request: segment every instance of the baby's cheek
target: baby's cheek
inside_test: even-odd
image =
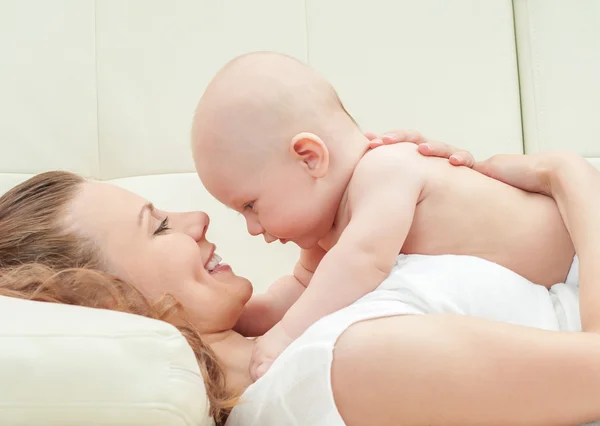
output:
[[[299,237],[304,236],[307,234],[312,234],[316,218],[314,216],[301,211],[297,211],[292,215],[291,215],[285,225],[289,234],[294,237]]]

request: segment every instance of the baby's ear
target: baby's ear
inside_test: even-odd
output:
[[[316,178],[322,178],[327,174],[329,163],[329,152],[324,142],[317,136],[311,133],[303,132],[295,136],[290,143],[290,153],[296,161],[300,161],[310,175]]]

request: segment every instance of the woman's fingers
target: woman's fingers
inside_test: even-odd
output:
[[[506,154],[500,154],[491,157],[483,162],[476,163],[473,168],[475,170],[490,177],[526,191],[549,194],[550,190],[547,180],[544,178],[546,169],[544,154],[538,155]]]
[[[364,134],[366,138],[370,141],[374,140],[374,139],[378,138],[378,135],[376,133],[370,132],[365,132]]]
[[[399,129],[388,132],[381,136],[381,138],[384,144],[392,144],[400,142],[409,142],[417,144],[421,144],[427,141],[425,137],[419,132],[415,130]]]
[[[369,148],[369,149],[373,149],[384,145],[384,144],[381,138],[376,137],[372,139],[370,139]]]
[[[448,159],[452,165],[457,166],[473,167],[475,160],[472,154],[467,151],[442,142],[431,140],[427,140],[420,132],[413,130],[397,129],[381,135],[371,132],[364,133],[369,140],[371,149],[384,145],[406,142],[413,143],[418,145],[418,151],[423,155],[444,158]]]
[[[428,140],[418,131],[402,129],[397,129],[381,135],[372,132],[364,133],[370,141],[370,148],[375,148],[384,145],[406,142],[417,144],[418,151],[421,155],[448,159],[451,165],[468,167],[497,180],[530,192],[550,193],[550,184],[548,178],[549,170],[555,169],[558,163],[565,161],[565,154],[552,153],[531,155],[513,154],[503,154],[497,155],[478,163],[470,152],[439,141]]]
[[[423,155],[444,158],[448,159],[451,164],[455,166],[460,166],[473,167],[475,160],[472,154],[466,150],[457,148],[451,145],[442,142],[430,140],[418,146],[418,151]]]
[[[416,144],[420,144],[426,141],[425,137],[420,132],[412,130],[399,129],[387,133],[383,135],[381,135],[371,132],[366,132],[365,136],[370,142],[369,148],[372,149],[380,146],[404,142],[408,142]]]

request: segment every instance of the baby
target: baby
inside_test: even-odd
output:
[[[194,159],[198,173],[205,187],[218,200],[244,215],[250,235],[263,235],[266,241],[295,242],[303,251],[292,275],[277,280],[264,295],[255,296],[240,319],[238,330],[247,336],[265,335],[258,340],[250,371],[254,379],[263,375],[277,356],[319,318],[347,306],[374,289],[389,275],[399,253],[472,255],[503,265],[531,281],[548,287],[565,279],[574,258],[574,249],[554,201],[542,195],[527,193],[465,168],[453,167],[445,160],[420,156],[414,144],[388,145],[369,151],[369,141],[343,107],[333,88],[315,72],[295,59],[283,55],[265,52],[246,55],[233,60],[220,71],[209,85],[199,103],[194,120],[192,139]]]

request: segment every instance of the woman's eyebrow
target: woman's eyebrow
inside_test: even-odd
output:
[[[138,226],[141,226],[143,218],[145,214],[153,211],[154,207],[152,203],[148,202],[149,203],[144,204],[141,209],[138,216]]]

